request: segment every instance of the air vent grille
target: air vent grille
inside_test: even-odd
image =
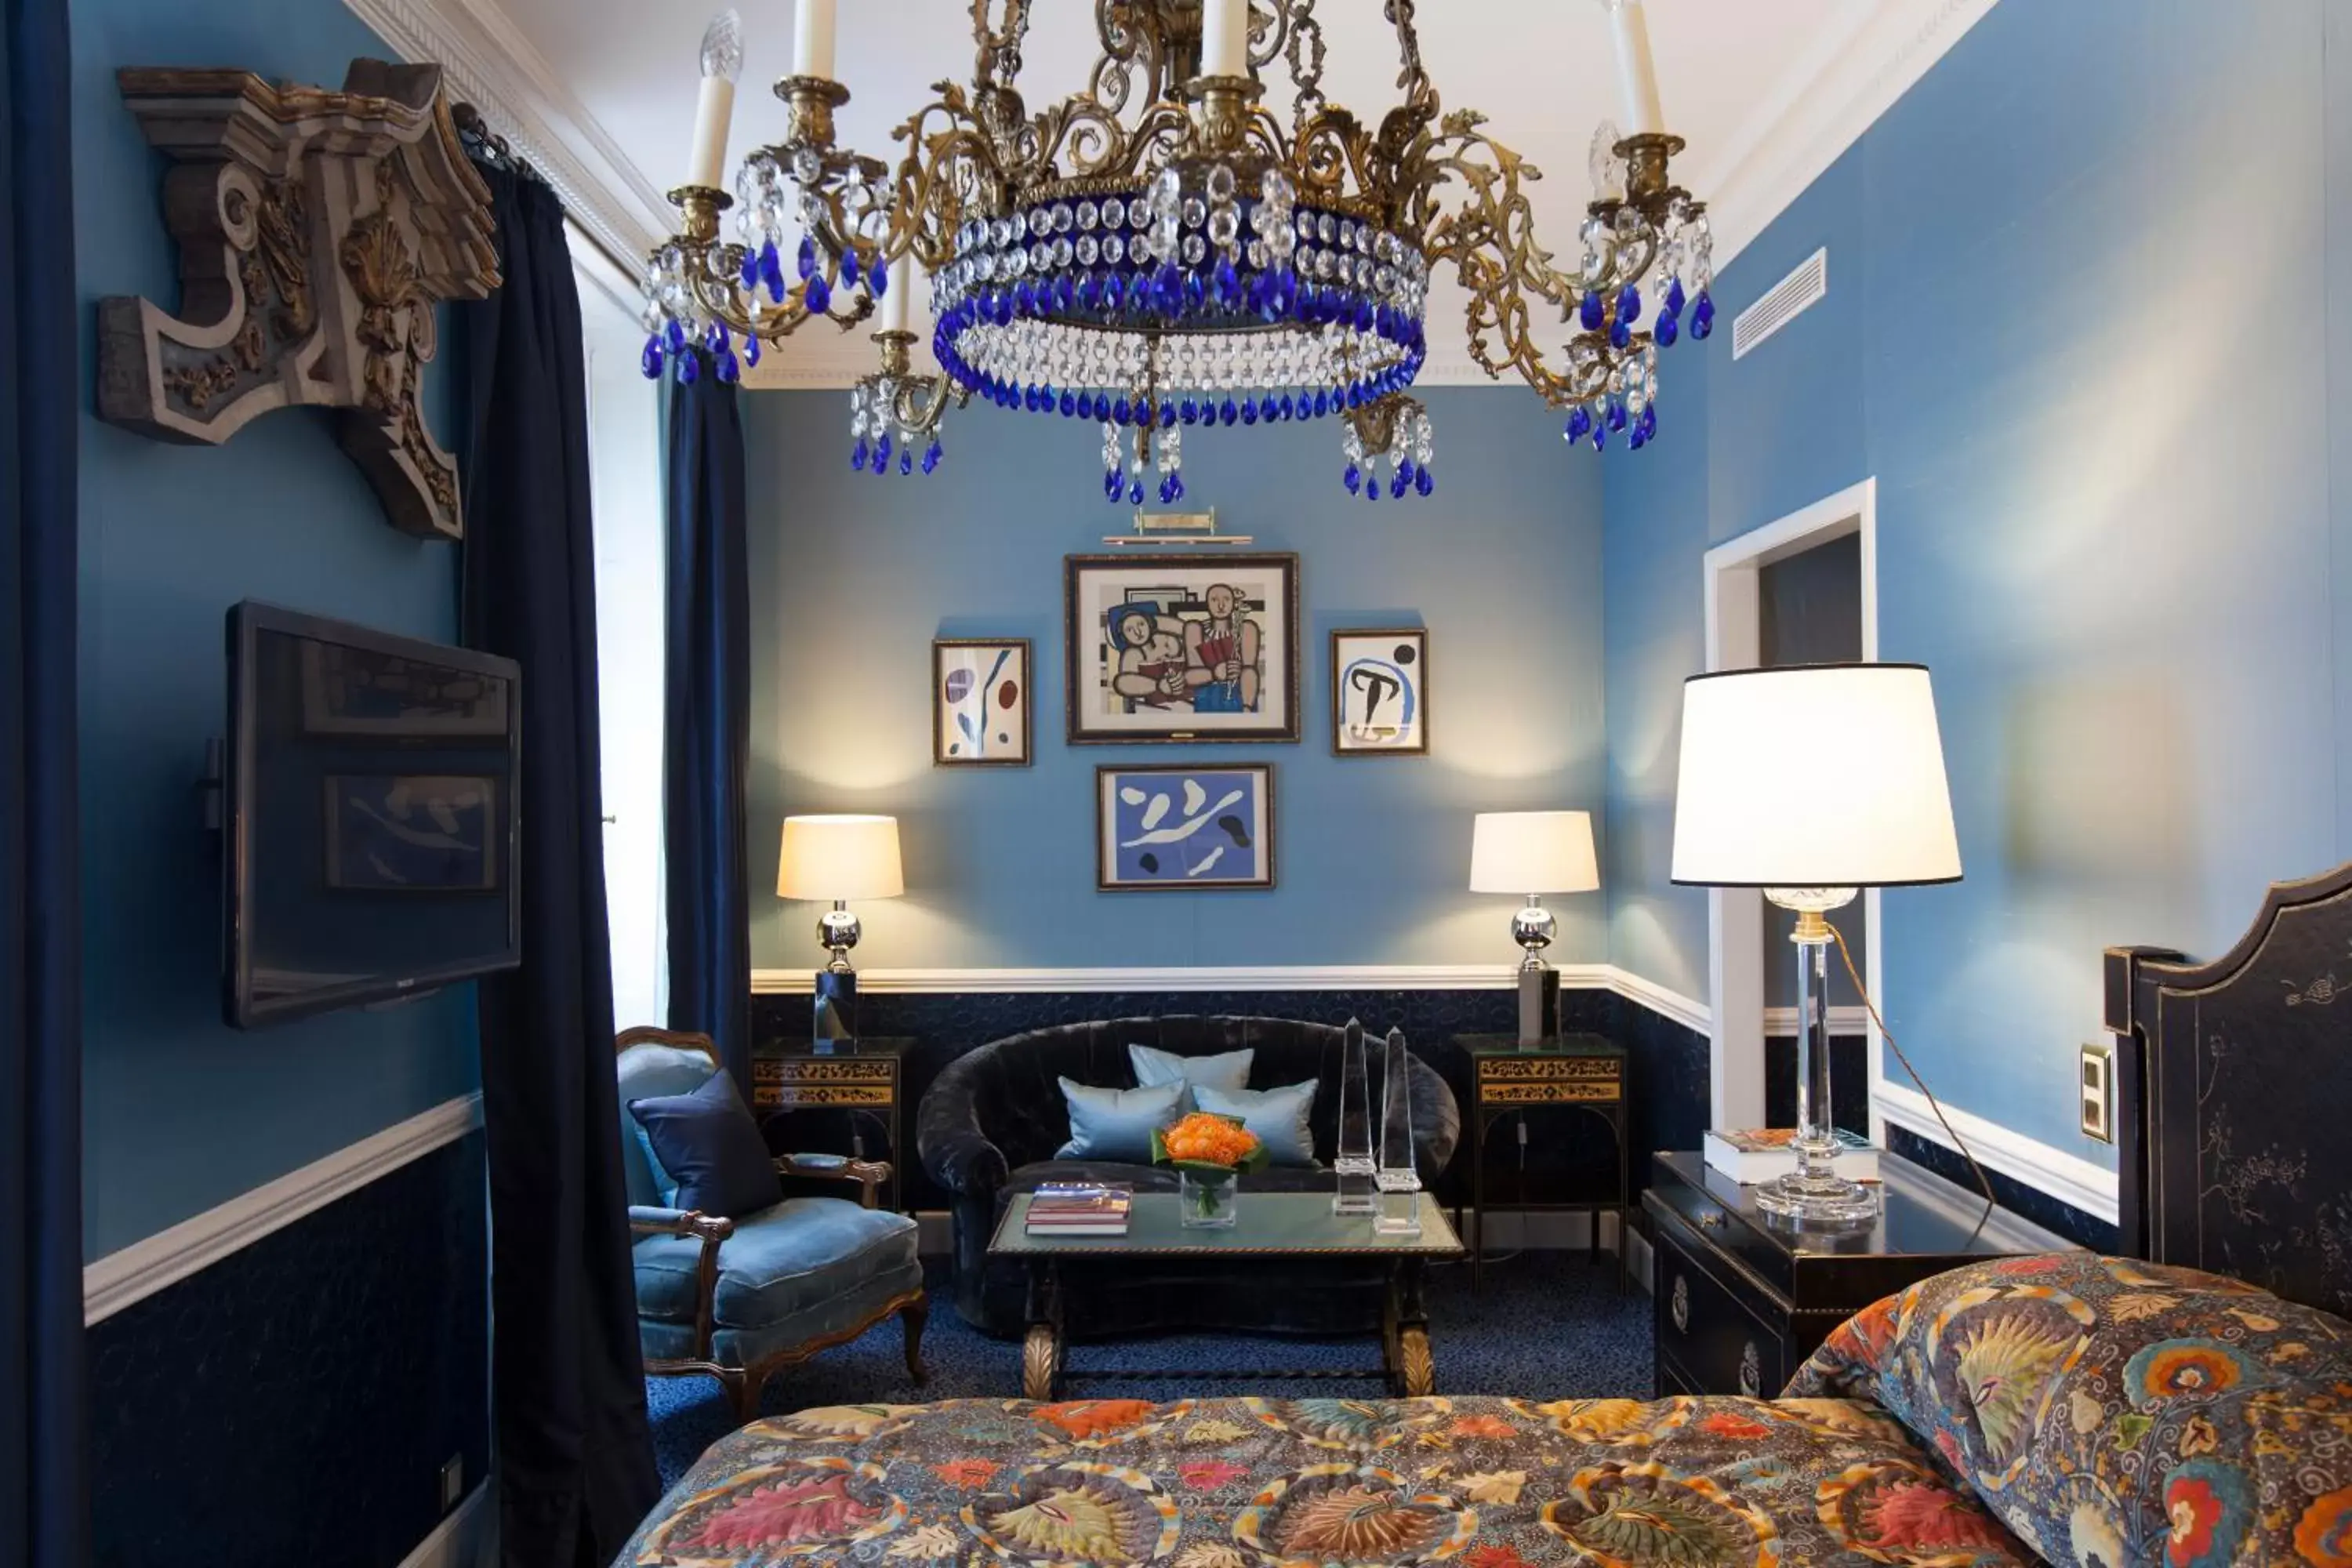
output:
[[[1826,294],[1826,247],[1813,253],[1764,296],[1738,315],[1734,323],[1733,341],[1734,360],[1741,359]]]

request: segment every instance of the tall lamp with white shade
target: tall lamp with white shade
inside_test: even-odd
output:
[[[1928,670],[1910,664],[1850,663],[1727,672],[1690,678],[1685,688],[1671,879],[1678,884],[1761,889],[1769,901],[1795,912],[1800,1005],[1797,1170],[1753,1194],[1760,1208],[1798,1222],[1841,1223],[1874,1217],[1877,1201],[1869,1189],[1834,1174],[1828,1017],[1828,950],[1836,938],[1825,915],[1851,902],[1861,888],[1954,882],[1961,868]]]
[[[1510,930],[1525,954],[1518,972],[1520,1037],[1522,1043],[1533,1044],[1557,1034],[1558,975],[1540,956],[1557,933],[1557,917],[1541,904],[1542,894],[1594,891],[1601,887],[1590,815],[1580,810],[1478,814],[1475,819],[1469,888],[1472,892],[1524,896],[1526,904],[1515,913]]]
[[[850,900],[897,897],[905,892],[897,820],[883,815],[810,815],[787,817],[782,826],[777,889],[779,898],[831,902],[831,909],[818,919],[818,935],[832,957],[816,977],[813,1038],[822,1050],[830,1040],[855,1040],[856,975],[846,955],[862,936],[862,923],[847,906]]]

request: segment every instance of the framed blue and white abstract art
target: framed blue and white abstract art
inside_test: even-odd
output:
[[[1275,886],[1273,771],[1269,764],[1190,766],[1167,765],[1105,766],[1097,768],[1097,887],[1102,890],[1270,889]]]
[[[934,762],[937,766],[1028,765],[1032,760],[1031,645],[1026,638],[935,639],[932,686]]]

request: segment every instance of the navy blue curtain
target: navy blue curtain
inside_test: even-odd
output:
[[[88,1513],[81,1266],[78,808],[76,760],[77,400],[64,394],[79,359],[70,159],[69,52],[66,0],[5,0],[5,121],[0,163],[8,235],[0,258],[0,1562],[34,1568],[78,1568],[88,1557]]]
[[[749,783],[749,603],[743,442],[736,387],[706,372],[694,384],[672,384],[668,414],[665,749],[665,844],[670,1027],[709,1033],[748,1100],[751,1093],[748,794]]]
[[[620,1147],[602,828],[593,541],[582,316],[558,198],[526,170],[486,165],[497,217],[502,283],[486,300],[457,307],[467,423],[460,450],[465,490],[465,622],[469,643],[520,661],[522,761],[515,804],[520,843],[523,966],[480,985],[481,1060],[491,1195],[494,1404],[503,1561],[511,1568],[583,1568],[607,1563],[659,1495],[646,1408]]]

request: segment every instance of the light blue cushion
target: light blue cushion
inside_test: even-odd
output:
[[[1086,1086],[1066,1077],[1057,1079],[1067,1106],[1072,1135],[1055,1158],[1148,1163],[1151,1159],[1150,1136],[1153,1130],[1169,1126],[1181,1118],[1187,1101],[1187,1087],[1182,1079],[1126,1090]]]
[[[911,1262],[885,1270],[843,1295],[827,1300],[765,1328],[748,1330],[715,1325],[710,1352],[717,1363],[730,1366],[752,1365],[778,1353],[852,1330],[869,1320],[891,1301],[923,1288],[924,1279],[920,1264]],[[641,1351],[649,1359],[682,1360],[695,1356],[694,1324],[640,1319]]]
[[[791,1198],[737,1223],[735,1233],[719,1247],[719,1274],[714,1295],[714,1322],[744,1331],[768,1329],[856,1289],[879,1275],[917,1265],[917,1223],[909,1216],[828,1197]],[[695,1319],[700,1241],[691,1237],[647,1237],[634,1245],[634,1265],[640,1318],[691,1325]]]
[[[1242,1120],[1246,1130],[1262,1140],[1273,1165],[1316,1166],[1310,1116],[1318,1086],[1316,1079],[1262,1090],[1223,1090],[1203,1086],[1195,1090],[1200,1110]]]
[[[1157,1086],[1178,1081],[1194,1089],[1204,1086],[1231,1090],[1245,1089],[1254,1058],[1254,1049],[1248,1048],[1213,1056],[1190,1058],[1132,1043],[1128,1051],[1139,1086]],[[1194,1108],[1188,1100],[1185,1109]]]

